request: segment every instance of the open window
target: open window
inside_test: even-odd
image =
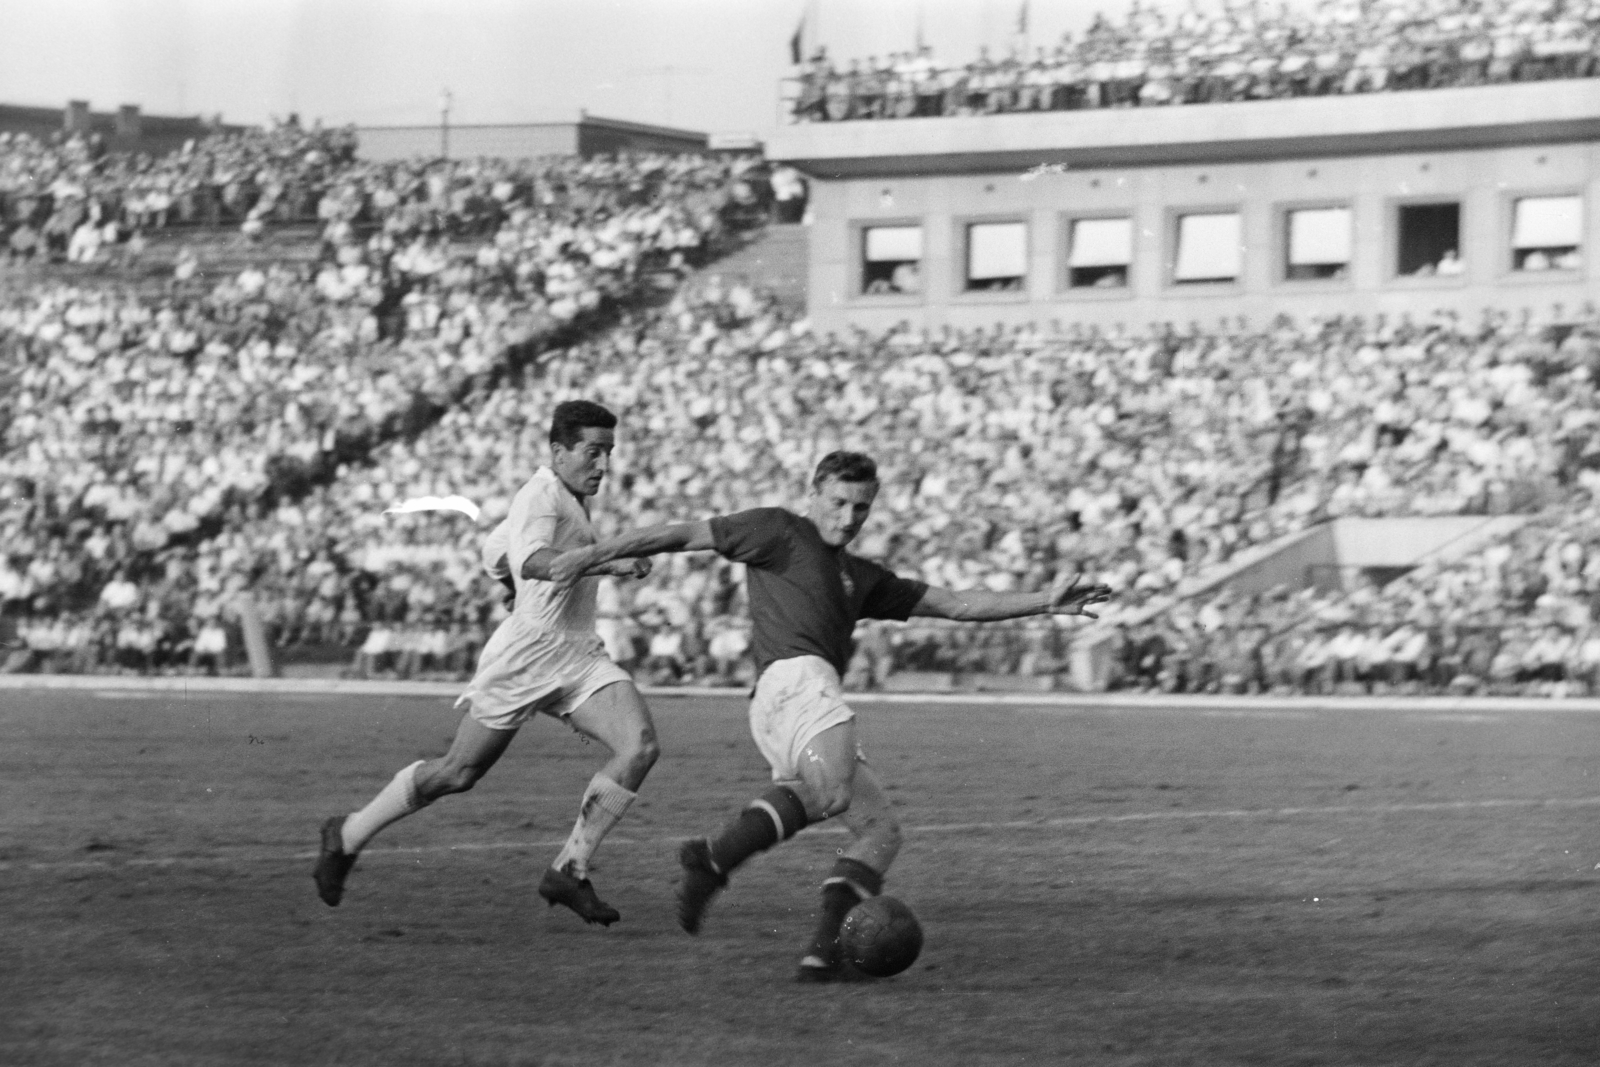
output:
[[[1172,279],[1175,284],[1233,283],[1239,281],[1242,271],[1241,216],[1236,212],[1186,214],[1178,216],[1176,222],[1176,245]]]
[[[980,291],[1022,291],[1025,287],[1027,268],[1027,228],[1024,222],[969,223],[966,228],[966,265],[964,289],[969,292]]]
[[[1286,214],[1286,232],[1287,244],[1284,278],[1291,281],[1320,280],[1337,280],[1347,278],[1352,257],[1353,235],[1353,213],[1348,207],[1320,207],[1289,210]]]
[[[1512,221],[1512,269],[1521,272],[1534,272],[1546,270],[1577,270],[1583,265],[1581,255],[1583,220],[1582,197],[1575,195],[1522,197],[1513,202]]]
[[[1464,266],[1460,256],[1460,232],[1461,210],[1459,202],[1401,205],[1398,210],[1397,231],[1397,275],[1404,277],[1416,277],[1460,275]]]
[[[921,225],[864,226],[862,242],[861,292],[866,295],[914,294],[922,292],[923,231]]]
[[[1067,278],[1068,287],[1074,289],[1126,288],[1129,284],[1133,240],[1132,219],[1125,218],[1075,218],[1069,223]]]

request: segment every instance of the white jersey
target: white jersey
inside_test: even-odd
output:
[[[497,581],[510,577],[511,571],[507,558],[510,544],[509,519],[503,519],[486,538],[481,550],[481,563],[486,574]]]
[[[544,631],[578,631],[594,634],[598,577],[586,577],[559,591],[548,581],[523,578],[521,572],[526,559],[541,548],[551,548],[559,553],[593,544],[598,540],[582,503],[548,467],[541,467],[516,494],[504,524],[508,535],[506,552],[517,591],[512,616],[522,618]]]

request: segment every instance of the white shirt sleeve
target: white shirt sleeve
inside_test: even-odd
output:
[[[511,570],[508,559],[509,545],[509,519],[504,519],[487,536],[482,546],[481,561],[484,571],[493,579],[500,580],[511,576]]]
[[[510,566],[514,574],[520,575],[526,559],[539,549],[553,546],[557,525],[557,500],[548,481],[541,479],[525,486],[516,496],[506,521],[509,536],[508,553]]]

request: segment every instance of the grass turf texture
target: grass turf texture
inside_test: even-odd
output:
[[[5,1065],[358,1064],[713,1064],[1120,1065],[1593,1064],[1600,1053],[1600,771],[1600,715],[1565,712],[1208,711],[861,705],[863,743],[900,807],[908,843],[886,886],[916,909],[928,941],[912,970],[876,984],[806,987],[791,982],[840,833],[824,825],[754,861],[713,905],[701,938],[683,936],[671,918],[676,841],[715,828],[766,783],[737,699],[654,699],[664,756],[630,814],[602,849],[595,883],[624,919],[605,931],[543,906],[533,888],[564,837],[602,752],[547,719],[528,727],[482,784],[388,829],[360,860],[338,910],[317,902],[309,873],[321,818],[360,806],[404,763],[443,751],[457,719],[445,699],[11,691],[0,693],[0,1056]]]

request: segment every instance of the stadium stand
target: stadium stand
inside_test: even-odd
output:
[[[1008,333],[818,337],[773,299],[711,277],[659,308],[630,309],[615,326],[528,363],[517,380],[471,394],[420,435],[393,440],[308,494],[252,518],[236,509],[214,538],[177,548],[178,571],[213,589],[247,575],[280,645],[357,647],[360,672],[460,673],[496,619],[498,588],[477,571],[477,539],[508,507],[510,491],[543,454],[542,421],[559,400],[585,395],[611,404],[624,417],[623,445],[600,514],[603,529],[791,500],[816,456],[834,446],[863,447],[884,459],[885,488],[875,525],[860,550],[944,585],[1034,588],[1067,566],[1115,585],[1123,613],[1254,546],[1319,520],[1343,515],[1489,513],[1535,509],[1562,501],[1600,455],[1591,414],[1600,322],[1554,332],[1525,320],[1279,323],[1253,330],[1235,323],[1174,336]],[[680,563],[640,586],[608,586],[604,601],[613,653],[659,680],[739,680],[742,627],[736,570],[720,563]],[[897,671],[1048,675],[1064,671],[1068,650],[1053,625],[1020,626],[983,633],[916,624],[863,632],[860,671],[880,682]],[[464,494],[485,506],[478,532],[458,516],[383,517],[383,507],[409,496]],[[212,606],[195,600],[173,643],[193,641]],[[143,604],[159,598],[159,583],[138,591]]]
[[[1600,9],[1595,4],[1509,0],[1319,0],[1310,5],[1191,7],[1181,12],[1135,3],[1120,23],[1099,15],[1078,40],[1068,34],[1053,48],[1039,48],[1031,59],[1021,35],[1009,54],[991,58],[986,47],[966,65],[941,66],[926,46],[910,52],[853,60],[838,70],[823,49],[813,56],[793,83],[788,111],[793,121],[846,121],[1099,108],[1162,106],[1408,90],[1594,76],[1597,72],[1595,45]]]
[[[494,183],[474,164],[385,168],[384,175],[418,177],[421,192],[380,201],[375,227],[359,229],[360,211],[393,185],[366,189],[349,176],[329,189],[342,208],[329,215],[316,268],[251,267],[211,288],[196,278],[155,299],[125,289],[39,285],[11,297],[0,314],[7,391],[0,401],[0,476],[9,505],[3,519],[9,559],[0,572],[4,603],[82,637],[80,620],[94,618],[86,639],[96,650],[67,655],[73,662],[116,661],[121,646],[141,665],[171,659],[161,594],[123,604],[127,588],[149,590],[175,571],[172,548],[202,540],[244,515],[297,495],[384,440],[415,433],[466,392],[553,339],[587,328],[630,301],[650,299],[662,282],[706,256],[742,205],[732,190],[747,163],[687,156],[494,165]],[[450,218],[470,232],[471,198],[447,198],[459,172],[493,192],[505,182],[504,222],[483,241],[450,241]]]
[[[244,671],[233,603],[248,593],[282,659],[329,661],[362,676],[463,677],[506,606],[478,564],[479,541],[544,454],[544,426],[555,403],[579,396],[606,402],[623,417],[619,454],[597,512],[601,530],[793,501],[818,455],[839,446],[878,456],[885,486],[859,551],[943,586],[1028,590],[1075,571],[1118,590],[1103,622],[1116,635],[1110,686],[1180,691],[1592,692],[1600,682],[1600,569],[1590,530],[1600,461],[1600,315],[1592,305],[1467,316],[1451,311],[1108,326],[813,330],[789,282],[783,300],[751,281],[763,271],[794,270],[794,249],[771,241],[721,265],[711,261],[776,205],[756,161],[698,156],[359,161],[348,132],[286,125],[208,136],[160,159],[100,153],[83,137],[0,140],[0,231],[25,280],[0,301],[0,585],[5,670]],[[1597,5],[1386,1],[1267,13],[1134,12],[1035,63],[978,61],[950,81],[924,54],[866,75],[811,74],[808,121],[1166,104],[1592,76]],[[1379,584],[1190,595],[1197,579],[1287,535],[1345,516],[1513,515],[1532,520],[1480,551]],[[604,583],[601,628],[611,654],[651,682],[748,683],[740,570],[718,560],[676,557],[644,583]],[[1039,621],[979,630],[925,623],[863,625],[852,685],[979,676],[1062,685],[1075,652],[1065,626]],[[402,498],[456,493],[481,503],[484,516],[382,514]]]

